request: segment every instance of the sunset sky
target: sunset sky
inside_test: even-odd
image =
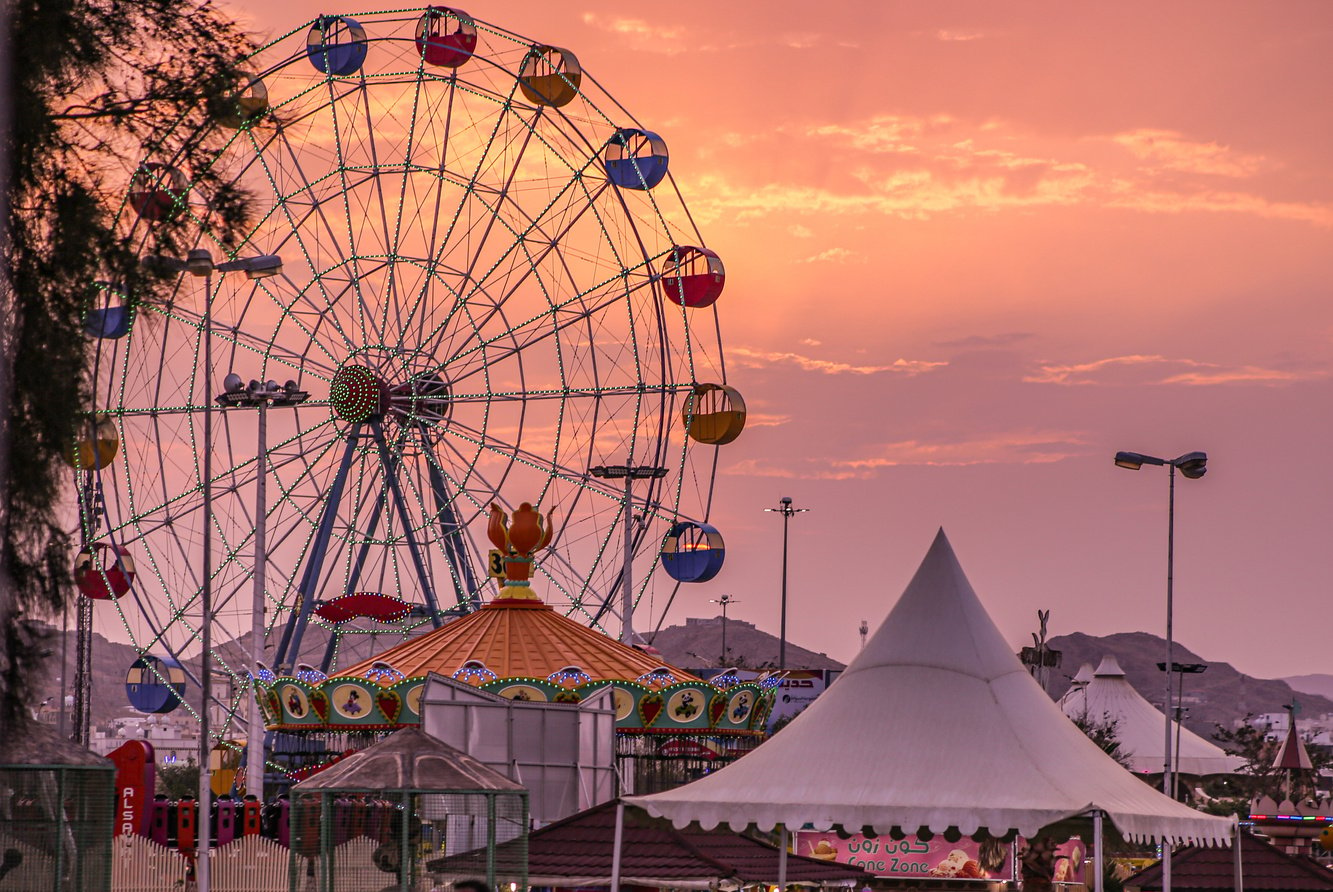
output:
[[[1201,655],[1264,677],[1333,670],[1328,644],[1333,473],[1320,459],[1329,440],[1333,322],[1333,6],[1325,2],[1251,3],[738,2],[606,3],[595,0],[472,0],[464,7],[476,17],[575,51],[588,72],[671,148],[672,173],[708,243],[727,262],[728,288],[719,305],[730,376],[753,412],[744,436],[724,450],[713,516],[728,541],[728,564],[714,582],[682,592],[665,621],[712,614],[723,592],[739,600],[730,615],[777,632],[781,519],[761,511],[785,494],[812,512],[792,520],[791,639],[846,661],[856,653],[859,620],[881,621],[942,525],[983,601],[1014,646],[1024,644],[1039,608],[1052,609],[1051,632],[1164,631],[1167,482],[1165,469],[1117,470],[1111,456],[1121,448],[1170,457],[1199,448],[1211,456],[1206,479],[1178,481],[1176,637]],[[282,34],[317,13],[358,11],[304,1],[231,3],[261,36]]]

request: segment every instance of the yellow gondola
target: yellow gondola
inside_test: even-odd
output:
[[[78,439],[65,451],[64,458],[69,465],[77,470],[97,470],[107,466],[117,454],[119,443],[119,434],[111,418],[106,415],[87,418],[86,423],[82,425]]]
[[[746,411],[744,400],[736,389],[727,385],[709,384],[696,384],[692,393],[686,398],[682,413],[682,419],[689,436],[698,442],[710,445],[723,445],[733,442],[741,433],[745,427]]]
[[[576,56],[569,50],[553,46],[537,45],[530,48],[521,65],[518,79],[520,88],[525,97],[535,104],[559,107],[566,105],[578,95],[581,79],[581,68]]]

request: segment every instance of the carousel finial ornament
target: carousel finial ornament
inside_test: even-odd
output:
[[[536,511],[530,503],[522,502],[511,518],[496,504],[492,502],[487,530],[489,540],[503,554],[505,578],[497,600],[540,600],[531,589],[530,579],[534,553],[550,544],[553,533],[551,518]]]

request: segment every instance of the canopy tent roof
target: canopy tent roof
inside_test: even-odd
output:
[[[1289,718],[1289,730],[1275,757],[1273,765],[1275,769],[1291,771],[1302,770],[1311,770],[1313,766],[1304,744],[1298,734],[1294,714]]]
[[[1241,833],[1241,847],[1243,888],[1248,892],[1313,892],[1333,889],[1333,872],[1307,857],[1287,854],[1248,833]],[[1188,847],[1175,852],[1172,857],[1172,888],[1202,892],[1221,892],[1235,888],[1234,854],[1214,849]],[[1125,888],[1148,892],[1163,889],[1162,865],[1158,862],[1124,880]]]
[[[115,766],[107,759],[65,738],[51,725],[31,719],[22,718],[4,734],[0,736],[0,766],[6,767],[17,766],[40,767],[84,768],[113,771]]]
[[[496,599],[471,614],[450,622],[429,633],[407,641],[339,673],[359,678],[382,662],[409,677],[424,676],[431,672],[451,677],[468,662],[479,662],[499,678],[545,678],[569,666],[578,667],[595,681],[633,681],[662,667],[662,659],[628,646],[563,615],[538,600]],[[685,671],[668,665],[675,682],[698,679]]]
[[[1086,718],[1099,722],[1109,720],[1116,722],[1116,736],[1120,743],[1120,752],[1129,757],[1131,771],[1159,775],[1164,768],[1165,716],[1130,684],[1115,656],[1107,654],[1103,659],[1088,684],[1071,688],[1059,702],[1064,713],[1072,719]],[[1235,773],[1244,764],[1242,759],[1228,754],[1219,747],[1183,726],[1179,736],[1179,760],[1176,768],[1182,774],[1199,776]]]
[[[660,887],[706,889],[719,880],[735,885],[773,884],[779,877],[778,848],[724,829],[674,828],[669,822],[651,818],[636,808],[626,808],[623,830],[621,883]],[[528,839],[529,885],[567,888],[609,886],[611,881],[617,803],[612,800],[532,832]],[[787,882],[838,885],[865,885],[872,877],[858,868],[839,863],[791,855],[787,856]],[[431,862],[429,868],[434,872],[464,873],[478,853],[466,853]]]
[[[294,793],[319,793],[325,791],[389,791],[506,793],[525,794],[527,789],[467,754],[448,745],[414,726],[397,731],[379,742],[344,759],[293,787]]]
[[[1124,837],[1225,844],[1235,821],[1201,814],[1160,794],[1116,763],[1071,723],[1022,666],[982,606],[941,530],[898,603],[842,676],[789,725],[744,758],[684,787],[626,800],[681,827],[695,820],[708,829],[724,822],[736,830],[753,823],[764,830],[779,825],[860,830],[975,834],[983,828],[996,837],[1014,831],[1030,836],[1052,822],[1102,810]]]

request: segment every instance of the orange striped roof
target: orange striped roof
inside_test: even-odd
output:
[[[336,674],[361,676],[376,662],[382,661],[411,678],[434,672],[450,677],[465,663],[476,659],[502,679],[520,677],[544,679],[566,666],[577,666],[596,681],[611,680],[632,681],[664,665],[660,657],[641,652],[562,615],[538,600],[495,600],[473,613],[448,623],[434,631],[398,645]],[[698,680],[696,676],[668,665],[678,681]]]

